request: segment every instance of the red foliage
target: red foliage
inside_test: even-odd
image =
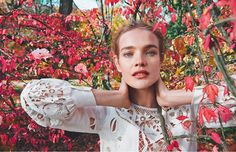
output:
[[[229,119],[230,120],[233,114],[229,109],[230,108],[225,107],[221,105],[220,104],[217,108],[217,112],[218,110],[219,114],[223,121],[224,122],[226,123]]]
[[[113,5],[119,2],[119,0],[105,0],[105,5],[109,5],[109,4]]]
[[[168,151],[175,151],[176,150],[181,151],[180,147],[179,149],[179,145],[178,141],[174,140],[171,142],[172,143],[168,145],[167,148]]]
[[[211,132],[211,135],[212,141],[213,139],[216,143],[221,144],[221,142],[222,142],[220,137],[218,133],[214,132]]]
[[[185,85],[186,83],[185,87],[186,91],[188,90],[193,91],[194,86],[194,82],[192,77],[188,76],[186,77],[185,78]]]
[[[208,123],[210,123],[212,119],[215,123],[217,119],[218,118],[214,110],[212,110],[212,109],[205,106],[201,106],[199,109],[199,111],[198,120],[201,126],[202,126],[204,122],[203,117],[205,118]]]
[[[166,34],[166,30],[167,30],[166,28],[166,24],[162,22],[159,22],[155,24],[153,28],[153,32],[154,31],[158,29],[159,29],[165,37]]]
[[[1,26],[0,31],[1,45],[0,56],[0,110],[0,134],[1,144],[12,148],[18,144],[23,143],[34,150],[46,151],[51,150],[50,145],[66,145],[66,150],[73,150],[73,141],[63,131],[41,127],[34,123],[18,105],[14,101],[19,92],[11,82],[11,80],[16,80],[49,77],[64,79],[95,80],[99,77],[100,81],[107,75],[116,78],[118,74],[109,57],[110,49],[108,46],[110,40],[105,41],[100,37],[104,36],[101,29],[107,28],[105,38],[111,31],[111,24],[110,20],[103,20],[98,9],[85,12],[86,16],[82,15],[69,15],[62,21],[62,15],[55,13],[50,15],[42,14],[30,13],[20,8],[0,17],[0,22]],[[136,12],[143,14],[143,21],[154,23],[153,30],[160,30],[164,36],[168,36],[168,31],[170,27],[163,16],[168,16],[173,23],[177,22],[175,7],[164,0],[157,4],[157,0],[128,0],[126,6],[118,10],[114,10],[119,16],[122,10],[122,15],[128,19],[133,18]],[[218,112],[224,123],[232,117],[232,112],[226,107],[220,105],[213,108],[206,107],[200,103],[198,118],[200,125],[204,125],[204,118],[207,122],[216,121]],[[191,17],[189,12],[182,16],[182,22],[187,28],[187,33],[193,31],[192,19],[198,24],[199,37],[203,38],[203,32],[213,20],[210,12],[212,8],[213,4],[206,7],[201,17]],[[224,7],[230,6],[231,13],[223,12],[219,18],[224,18],[231,15],[236,16],[236,0],[219,0],[216,4],[222,12]],[[183,64],[183,58],[190,54],[186,50],[179,54],[180,50],[172,51],[168,51],[167,56],[174,60],[170,68]],[[215,104],[216,99],[218,95],[218,90],[217,86],[211,84],[206,86],[203,90],[207,95],[211,103]],[[184,77],[180,76],[181,82],[175,82],[171,84],[175,87],[180,84],[185,80],[186,90],[192,91],[194,87],[194,82],[192,77]],[[230,40],[235,41],[236,23],[227,24],[226,30],[230,36]],[[187,48],[191,49],[192,45],[196,45],[194,36],[190,34],[190,38],[186,42],[182,38],[181,48]],[[182,115],[177,118],[185,129],[188,129],[192,123],[187,117]],[[205,52],[211,48],[211,36],[209,33],[204,40],[204,46]],[[179,146],[177,141],[172,141],[167,150],[179,150]],[[27,6],[35,5],[32,0],[19,0],[18,5],[28,4]],[[218,134],[212,132],[211,137],[217,144],[221,141]],[[105,5],[113,6],[119,2],[118,0],[105,0]],[[205,70],[209,75],[214,67],[205,66]],[[212,36],[223,39],[215,30]],[[167,76],[169,80],[178,81],[176,77]],[[65,22],[71,27],[71,31],[66,29]],[[196,7],[196,1],[191,0],[192,6]],[[202,0],[202,7],[205,7],[206,0]],[[199,82],[200,76],[195,78],[195,82]],[[229,94],[226,88],[224,95]],[[185,73],[190,72],[192,75],[192,71],[184,71]],[[177,27],[174,32],[179,32]],[[233,50],[235,43],[232,43]],[[94,84],[99,84],[97,80]],[[171,46],[173,41],[170,41]],[[222,40],[219,45],[222,45]]]
[[[212,84],[209,84],[203,88],[203,92],[207,94],[207,96],[210,100],[213,104],[214,103],[216,99],[216,98],[218,95],[218,87],[216,85]]]
[[[211,39],[211,35],[209,33],[206,37],[205,41],[204,42],[204,47],[205,51],[209,50],[210,48]]]

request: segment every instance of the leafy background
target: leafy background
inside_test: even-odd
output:
[[[112,54],[110,46],[112,33],[122,24],[131,20],[142,20],[153,25],[154,30],[161,30],[166,39],[166,50],[164,62],[162,66],[161,77],[168,88],[173,89],[185,88],[191,90],[194,86],[209,84],[227,85],[235,97],[235,85],[230,75],[235,74],[236,69],[235,65],[236,55],[235,39],[236,29],[235,23],[236,7],[236,1],[232,0],[131,0],[114,0],[96,1],[99,7],[89,10],[81,10],[75,7],[72,0],[61,0],[59,7],[50,1],[45,2],[37,0],[2,0],[0,4],[0,124],[0,150],[68,150],[95,151],[99,150],[99,143],[98,136],[79,133],[73,133],[55,129],[40,127],[27,116],[20,106],[19,95],[24,85],[30,80],[48,77],[64,79],[75,85],[86,85],[94,88],[115,89],[119,88],[120,76],[112,61]],[[223,147],[219,139],[230,149],[234,149],[235,137],[235,128],[227,128],[215,130],[213,136],[206,136],[214,130],[198,126],[199,141],[199,150],[222,150]],[[209,114],[212,110],[207,110],[204,118],[213,119]],[[203,138],[199,137],[204,134]]]

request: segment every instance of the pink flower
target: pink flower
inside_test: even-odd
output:
[[[53,57],[49,52],[48,50],[44,48],[42,49],[37,48],[37,49],[32,52],[31,53],[34,59],[39,59],[39,60],[43,59],[47,59],[48,58]]]
[[[80,63],[76,65],[74,69],[75,71],[83,74],[86,75],[88,72],[87,67],[82,63]]]

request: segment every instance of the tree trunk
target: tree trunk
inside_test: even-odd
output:
[[[71,13],[73,8],[72,9],[73,0],[60,0],[60,2],[59,13],[65,16],[67,16]]]
[[[73,7],[72,8],[73,0],[60,0],[59,13],[63,15],[62,19],[63,21],[65,17],[69,15],[72,11]],[[70,27],[68,23],[64,23],[64,27],[65,26],[67,30],[70,30]]]

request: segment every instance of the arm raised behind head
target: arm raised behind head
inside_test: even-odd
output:
[[[156,94],[156,99],[159,105],[162,106],[172,107],[184,105],[189,104],[191,104],[194,94],[193,92],[184,90],[168,90],[161,79],[159,79],[157,83]]]

